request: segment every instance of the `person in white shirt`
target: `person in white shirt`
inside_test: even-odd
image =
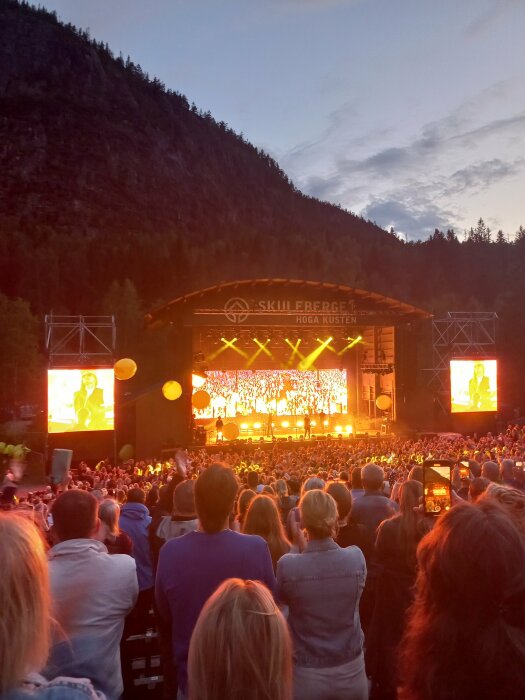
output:
[[[59,495],[52,508],[53,522],[52,534],[54,545],[48,553],[53,615],[58,624],[47,672],[51,675],[85,676],[91,679],[95,687],[105,693],[109,699],[118,699],[124,690],[120,662],[120,643],[126,617],[135,604],[139,592],[134,558],[124,554],[110,555],[104,544],[94,539],[99,527],[97,499],[89,493],[79,490],[71,490]]]

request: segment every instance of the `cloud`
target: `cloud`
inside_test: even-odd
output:
[[[489,31],[495,22],[499,21],[499,19],[509,12],[511,12],[517,7],[519,7],[520,0],[494,0],[491,7],[471,22],[465,29],[465,36],[470,39],[478,39]]]
[[[400,199],[386,198],[376,198],[362,211],[362,216],[375,222],[380,226],[386,229],[393,227],[399,233],[406,235],[408,239],[413,240],[424,238],[436,229],[445,230],[451,227],[454,215],[425,200],[418,203],[414,202],[410,203],[405,202]]]
[[[470,193],[479,192],[489,187],[495,183],[505,178],[514,176],[522,170],[525,163],[525,158],[518,158],[511,162],[507,162],[496,158],[491,160],[478,162],[454,172],[450,177],[450,187],[445,189],[443,194],[449,194],[453,192],[460,192],[469,191]]]

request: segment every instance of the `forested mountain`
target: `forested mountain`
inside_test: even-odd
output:
[[[146,75],[130,58],[114,57],[109,47],[90,38],[87,32],[60,23],[52,13],[10,0],[0,0],[0,289],[3,295],[0,305],[4,332],[18,339],[22,322],[32,348],[42,331],[40,322],[45,312],[86,314],[118,312],[122,352],[139,352],[141,313],[156,303],[218,281],[252,277],[287,277],[337,282],[381,292],[434,311],[476,309],[499,311],[501,318],[500,334],[512,364],[510,377],[521,377],[521,347],[525,337],[523,306],[525,258],[525,231],[509,244],[502,233],[493,238],[481,220],[466,238],[438,231],[426,242],[409,243],[338,207],[307,196],[298,191],[273,159],[177,93]],[[11,402],[31,391],[32,362],[17,362],[17,386],[12,387],[12,359],[5,346],[0,352],[0,379],[4,388],[2,402]],[[519,382],[509,381],[509,401],[519,401],[523,393]]]

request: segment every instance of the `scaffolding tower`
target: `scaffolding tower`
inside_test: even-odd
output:
[[[470,358],[495,356],[496,350],[496,334],[498,317],[495,312],[448,312],[442,317],[432,319],[432,349],[433,367],[424,371],[428,373],[427,386],[434,391],[437,403],[446,414],[450,404],[450,360],[458,358]]]
[[[114,316],[58,316],[48,313],[45,317],[45,337],[49,368],[86,367],[108,367],[113,366],[115,360],[116,340],[116,325]]]

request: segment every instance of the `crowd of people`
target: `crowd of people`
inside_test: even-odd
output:
[[[80,462],[62,484],[18,496],[9,473],[4,481],[0,518],[0,700],[103,698],[116,700],[124,694],[120,649],[122,637],[141,630],[154,618],[160,641],[165,698],[200,700],[395,700],[468,700],[525,698],[525,429],[511,425],[505,433],[476,436],[444,435],[408,441],[394,436],[349,442],[324,440],[297,448],[277,442],[269,451],[257,446],[224,448],[222,453],[178,451],[169,461],[133,460],[114,466],[106,459],[93,466]],[[452,464],[453,506],[438,517],[426,515],[422,506],[424,461],[446,458]]]
[[[272,413],[285,416],[300,415],[310,412],[317,414],[322,411],[329,414],[343,411],[347,400],[346,371],[337,369],[315,370],[263,370],[207,371],[206,381],[202,388],[210,394],[211,401],[208,407],[197,412],[197,418],[212,418],[220,411],[228,416]]]

